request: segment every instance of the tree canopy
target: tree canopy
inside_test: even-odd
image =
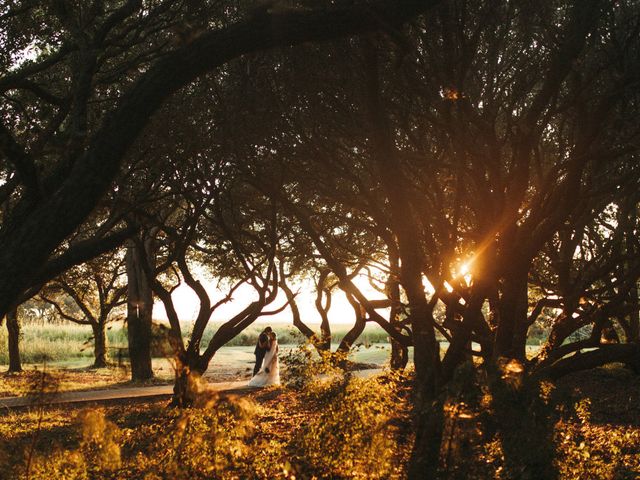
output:
[[[405,366],[408,346],[414,349],[417,436],[409,476],[436,469],[442,429],[433,410],[442,391],[471,356],[491,372],[508,367],[533,381],[617,361],[640,370],[638,202],[639,198],[640,12],[636,1],[469,2],[462,0],[436,1],[240,2],[143,0],[76,2],[22,1],[0,8],[0,94],[0,199],[3,221],[0,231],[0,316],[36,293],[47,282],[127,241],[151,289],[166,305],[177,355],[185,368],[178,384],[186,388],[189,372],[203,373],[218,348],[268,310],[282,288],[296,324],[321,350],[331,346],[327,312],[333,288],[344,290],[355,311],[354,337],[368,320],[385,328],[394,344],[394,366]],[[231,285],[248,283],[259,298],[222,326],[207,346],[199,342],[215,308],[193,267],[197,262]],[[317,338],[297,315],[291,278],[314,278],[323,322]],[[187,346],[171,296],[171,286],[161,281],[162,274],[184,282],[199,296],[200,308]],[[547,329],[542,350],[533,358],[526,356],[527,339],[531,328]],[[366,271],[380,296],[368,297],[353,278]]]

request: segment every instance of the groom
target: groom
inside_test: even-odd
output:
[[[269,333],[272,332],[272,328],[268,325],[260,334],[254,352],[256,359],[256,361],[253,372],[253,376],[255,376],[261,368],[263,360],[267,351],[269,350]]]

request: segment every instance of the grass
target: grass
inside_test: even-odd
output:
[[[48,368],[44,370],[40,367],[33,366],[18,374],[8,374],[0,376],[0,397],[13,396],[23,396],[37,394],[42,391],[53,393],[68,391],[75,391],[91,389],[111,388],[119,384],[124,385],[128,383],[129,379],[127,372],[118,368],[86,369]]]
[[[73,324],[63,324],[59,325],[26,325],[22,327],[20,347],[22,362],[27,363],[59,362],[93,357],[93,351],[92,332],[89,326]],[[126,331],[120,325],[116,324],[107,331],[107,339],[111,355],[116,356],[115,349],[126,346],[127,342]],[[8,365],[7,336],[6,329],[2,328],[0,332],[0,365]]]
[[[84,366],[91,363],[93,356],[92,332],[90,327],[81,325],[67,323],[58,325],[42,325],[28,324],[23,326],[21,332],[21,359],[24,364],[41,364],[45,362],[59,366]],[[377,325],[368,324],[356,343],[361,346],[362,356],[358,361],[373,363],[382,363],[377,352],[373,353],[376,347],[388,348],[388,334]],[[115,361],[127,357],[127,333],[121,322],[110,324],[107,333],[109,355]],[[259,334],[265,326],[264,324],[253,324],[228,343],[225,347],[255,346]],[[289,324],[274,324],[273,327],[277,334],[281,345],[298,345],[303,339],[301,334]],[[0,328],[0,366],[8,364],[7,333],[5,328]],[[338,325],[333,328],[332,342],[338,344],[349,330],[350,325]],[[219,325],[214,323],[205,330],[202,345],[206,345],[217,329]],[[190,331],[190,324],[186,323],[181,326],[186,339]],[[528,346],[527,350],[530,355],[536,352],[539,347]],[[365,347],[374,347],[373,351]],[[368,356],[375,357],[369,360]]]
[[[401,445],[397,424],[405,420],[406,412],[397,408],[394,386],[387,383],[354,380],[350,385],[324,384],[319,390],[303,393],[282,387],[264,390],[245,397],[219,398],[202,398],[201,407],[183,411],[166,408],[166,402],[153,402],[88,409],[62,408],[45,408],[19,412],[7,412],[0,417],[0,471],[9,478],[54,479],[110,479],[121,478],[150,479],[271,478],[278,479],[309,478],[401,478],[405,447],[399,450],[392,447]],[[343,421],[350,433],[348,437],[333,439],[329,448],[324,442],[335,435],[336,427]],[[321,442],[329,455],[323,456],[317,442]]]
[[[29,364],[55,363],[92,358],[93,352],[92,332],[90,327],[76,324],[42,325],[26,324],[21,329],[21,358],[24,363]],[[127,332],[121,323],[113,323],[107,331],[109,354],[112,358],[126,356],[127,340]],[[239,335],[229,342],[226,346],[252,346],[256,344],[258,336],[265,326],[264,324],[254,324],[246,329]],[[274,323],[273,327],[277,334],[281,345],[298,344],[301,340],[301,335],[293,326]],[[382,328],[369,324],[357,342],[368,345],[388,342],[388,337]],[[6,329],[0,327],[0,365],[8,365],[7,334]],[[339,343],[350,328],[347,324],[334,327],[332,342]],[[220,324],[213,324],[206,328],[202,344],[206,346]],[[181,326],[186,339],[190,331],[190,324],[186,323]]]

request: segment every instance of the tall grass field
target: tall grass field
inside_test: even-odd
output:
[[[69,323],[57,325],[47,325],[27,324],[22,326],[20,346],[21,358],[24,363],[62,362],[93,357],[93,344],[91,327]],[[127,341],[126,327],[120,322],[109,325],[107,332],[109,355],[113,358],[126,355]],[[227,346],[251,346],[256,344],[258,336],[267,324],[256,324],[249,327],[227,344]],[[303,338],[296,328],[286,324],[271,324],[277,334],[281,345],[301,344]],[[363,333],[356,342],[367,346],[372,344],[387,343],[388,339],[386,332],[376,325],[367,325]],[[0,328],[0,365],[8,365],[7,332],[5,328]],[[339,343],[350,329],[350,325],[336,325],[332,332],[332,342]],[[206,346],[220,324],[213,323],[206,329],[202,344]],[[191,323],[186,322],[181,326],[186,343],[191,327]],[[313,329],[319,332],[319,327]]]

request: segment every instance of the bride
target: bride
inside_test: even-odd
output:
[[[275,332],[269,332],[269,349],[264,358],[261,369],[249,381],[248,386],[257,387],[261,387],[271,385],[280,385],[280,380],[278,354],[279,349],[277,339]]]

